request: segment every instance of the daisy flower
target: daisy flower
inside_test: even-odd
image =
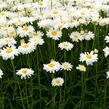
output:
[[[105,43],[109,43],[109,36],[106,36],[104,40],[107,42]]]
[[[34,32],[29,36],[34,37],[42,37],[44,34],[42,32],[38,31],[36,32]]]
[[[93,65],[94,62],[97,62],[98,58],[98,54],[94,54],[94,52],[92,50],[89,54],[89,52],[81,53],[80,56],[80,62],[86,62],[87,65]]]
[[[2,78],[3,74],[3,72],[0,68],[0,78]]]
[[[34,71],[32,69],[24,68],[20,68],[22,69],[18,70],[16,74],[22,77],[20,78],[22,79],[25,78],[23,79],[30,78],[34,73]]]
[[[8,27],[6,26],[2,26],[0,29],[0,36],[5,37],[9,36],[8,35],[7,30],[8,32]]]
[[[61,13],[60,12],[59,10],[52,10],[51,14],[50,12],[51,16],[52,17],[59,17]]]
[[[16,44],[16,42],[14,38],[3,38],[1,39],[0,40],[0,47],[7,46],[5,45],[11,46]]]
[[[4,48],[2,49],[0,54],[4,60],[13,59],[16,57],[14,56],[18,56],[19,52],[18,53],[18,48],[17,50],[15,46],[11,46],[11,47]]]
[[[54,73],[60,70],[62,66],[61,65],[60,63],[54,60],[51,60],[51,62],[47,64],[45,64],[43,65],[43,69],[47,71],[47,72]]]
[[[51,81],[52,86],[55,86],[53,87],[58,86],[62,86],[64,82],[64,79],[60,77],[56,77],[58,78],[53,78],[52,83]]]
[[[39,45],[43,45],[44,41],[41,37],[33,37],[29,39],[29,42],[34,44],[35,46]]]
[[[82,72],[86,72],[86,67],[84,65],[80,65],[76,67],[76,69]]]
[[[24,54],[28,54],[34,51],[35,49],[35,45],[34,44],[29,42],[30,43],[24,43],[26,42],[22,43],[21,44],[18,48],[19,53]]]
[[[109,71],[106,72],[107,78],[108,80],[109,77]]]
[[[81,34],[84,39],[88,41],[94,38],[94,34],[90,31],[88,32],[84,31],[80,32],[83,34]]]
[[[67,62],[64,62],[63,64],[62,62],[62,69],[64,70],[71,71],[72,68],[74,66],[70,64],[72,63]]]
[[[103,50],[104,52],[105,57],[107,57],[109,54],[109,47],[106,46]]]
[[[69,42],[65,41],[67,42],[63,42],[58,45],[58,46],[62,51],[64,49],[68,51],[72,49],[73,48],[73,44]]]
[[[9,37],[16,37],[16,32],[14,27],[8,27],[8,31],[7,32]]]
[[[79,39],[80,41],[84,39],[83,38],[79,32],[72,32],[70,36],[70,38],[71,38],[73,42],[79,42]]]
[[[21,37],[25,37],[30,35],[32,35],[30,34],[34,32],[34,28],[31,26],[26,26],[20,27],[20,25],[17,29],[17,33],[19,36],[19,37],[23,38]]]
[[[47,32],[47,36],[53,39],[54,40],[60,40],[58,39],[62,36],[62,32],[60,30],[56,29],[51,29]]]

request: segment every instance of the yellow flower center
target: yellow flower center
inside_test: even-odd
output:
[[[22,74],[26,74],[27,72],[27,70],[22,70]]]
[[[50,67],[54,67],[56,65],[52,63],[49,63],[48,66]]]
[[[33,36],[38,36],[40,34],[36,33],[33,33]]]
[[[58,27],[61,28],[64,26],[61,24],[59,24]]]
[[[11,48],[7,48],[9,49],[6,49],[6,53],[11,53],[13,50]]]
[[[30,28],[26,27],[22,29],[25,31],[28,31],[29,29]]]
[[[16,20],[17,23],[21,22],[21,20]]]
[[[56,80],[56,85],[60,86],[58,85],[60,85],[60,80]]]
[[[69,65],[65,64],[63,65],[66,70],[68,67],[68,66]]]
[[[40,41],[38,40],[34,40],[35,43],[38,43]]]
[[[40,16],[41,16],[45,15],[42,13],[37,14]]]
[[[90,12],[95,12],[95,10],[90,10]]]
[[[11,35],[15,34],[15,32],[13,31],[8,33]]]
[[[78,39],[78,36],[76,35],[73,37],[76,39]]]
[[[7,40],[9,39],[5,40],[6,44],[10,43],[11,41],[12,40]]]
[[[1,16],[5,15],[5,13],[1,12],[0,15]]]
[[[53,31],[51,32],[52,36],[56,36],[57,34],[57,32],[55,31]]]
[[[58,11],[54,11],[53,14],[56,14],[54,15],[58,14]]]
[[[42,6],[44,4],[41,2],[39,2],[38,5]]]
[[[87,54],[86,57],[87,59],[91,59],[93,57],[89,54]]]
[[[85,15],[86,13],[85,12],[81,12],[80,15]]]
[[[30,46],[28,44],[24,44],[23,47],[24,48],[28,48]]]
[[[66,44],[64,44],[64,47],[68,47],[68,45]]]

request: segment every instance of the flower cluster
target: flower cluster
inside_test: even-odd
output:
[[[56,42],[55,49],[59,48],[59,50],[64,50],[72,52],[77,46],[78,45],[74,43],[78,43],[81,41],[85,42],[94,41],[91,39],[95,39],[96,33],[96,29],[91,29],[88,30],[87,26],[92,27],[94,24],[94,28],[97,26],[102,26],[107,25],[109,24],[109,20],[108,15],[109,17],[108,6],[108,0],[102,0],[98,5],[98,0],[64,0],[66,1],[53,0],[52,3],[48,0],[45,0],[34,2],[25,3],[13,0],[7,0],[4,2],[0,2],[0,35],[0,56],[1,56],[3,60],[11,60],[15,59],[16,56],[26,55],[31,54],[37,50],[37,46],[41,46],[45,43],[46,48],[47,46],[46,44],[50,45],[48,40]],[[93,51],[81,53],[79,61],[83,64],[79,64],[76,68],[78,70],[82,72],[86,72],[86,68],[84,64],[86,63],[87,66],[92,65],[93,65],[93,63],[98,61],[98,51],[99,50],[95,49]],[[72,64],[68,62],[59,63],[58,61],[52,60],[51,59],[50,63],[46,64],[43,65],[43,69],[48,72],[53,73],[63,70],[70,71],[72,70]],[[32,69],[23,68],[17,72],[17,75],[20,75],[22,79],[23,78],[29,77],[34,74],[32,73],[35,71],[30,70]],[[54,78],[52,82],[53,87],[54,86],[59,86],[58,82],[59,83],[63,83],[59,85],[61,86],[63,84],[64,80],[63,81],[61,77],[57,78]],[[109,47],[107,45],[103,50],[106,58],[109,54]],[[107,35],[105,39],[106,43],[109,43],[109,36]],[[102,14],[101,16],[101,11],[103,11],[106,17],[105,18]],[[62,35],[65,31],[66,36]],[[55,52],[58,53],[58,51]]]

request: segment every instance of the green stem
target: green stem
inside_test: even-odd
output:
[[[27,101],[27,106],[29,109],[29,107],[28,103],[29,105],[28,98],[28,87],[27,80],[25,80],[26,91],[25,92],[25,96],[27,99],[26,103]]]
[[[61,109],[61,105],[62,93],[61,86],[60,88],[60,94],[59,105],[59,109]]]
[[[63,105],[65,103],[66,97],[66,86],[67,78],[66,71],[64,71],[64,77],[65,81],[64,88],[64,94]],[[66,51],[64,51],[64,63],[66,60]]]
[[[13,98],[15,99],[17,93],[16,80],[16,73],[13,60],[11,60],[11,63],[13,70],[14,75],[13,73],[14,79],[14,90],[13,93],[14,91]]]
[[[105,85],[104,89],[105,87],[104,92],[104,104],[103,108],[106,109],[106,100],[107,90],[108,82],[106,78],[105,83]]]
[[[97,69],[97,63],[95,63],[96,74],[95,83],[96,81],[95,86],[95,92],[97,98],[98,87],[97,76],[98,78]]]
[[[56,94],[55,87],[53,87],[52,90],[52,101],[53,99],[52,105],[52,109],[57,109],[55,108],[56,102],[55,104]],[[54,78],[54,74],[52,72],[52,80]]]
[[[20,95],[21,99],[23,99],[22,92],[22,90],[21,90],[19,82],[17,78],[16,77],[16,73],[14,63],[12,59],[11,62],[13,68],[14,78],[18,85],[20,91]],[[21,100],[23,108],[24,109],[25,109],[23,102],[23,100]],[[16,93],[17,88],[15,84],[15,89],[14,89]]]
[[[96,24],[94,24],[94,32],[95,38],[94,36],[93,42],[92,49],[96,48],[96,44],[95,46],[96,40],[96,33],[97,27],[96,29]]]
[[[52,5],[53,5],[53,1],[51,0],[51,8],[51,10],[53,6]]]
[[[41,89],[40,77],[39,66],[39,62],[38,51],[37,52],[37,69],[38,75],[38,79],[39,91],[39,97],[41,101]],[[40,103],[40,109],[41,109],[41,102]]]
[[[30,66],[30,55],[28,54],[26,55],[27,63],[27,64],[30,69],[31,64]]]
[[[56,43],[54,39],[53,47],[54,51],[53,56],[54,54],[54,60],[56,57]]]
[[[84,91],[85,93],[84,88],[85,90],[84,83],[84,75],[85,77],[84,72],[81,72],[81,75],[82,87],[81,100],[81,109],[84,109],[84,100],[85,94]]]
[[[57,109],[55,107],[56,105],[56,101],[55,103],[56,97],[56,92],[54,86],[53,89],[53,96],[52,94],[53,100],[53,109]]]

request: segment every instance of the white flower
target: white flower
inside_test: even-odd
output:
[[[6,45],[11,46],[15,45],[16,43],[15,39],[13,38],[4,38],[0,39],[0,47],[2,47]]]
[[[19,53],[18,51],[19,50],[15,48],[15,46],[10,46],[12,47],[3,48],[3,51],[2,49],[0,54],[4,60],[13,59],[14,59],[16,55],[17,57]]]
[[[34,37],[42,37],[44,34],[42,32],[38,31],[36,32],[34,32],[29,36]]]
[[[18,48],[19,53],[26,54],[28,54],[34,51],[35,49],[35,45],[34,44],[29,42],[30,43],[21,43],[21,44]]]
[[[79,66],[75,68],[78,70],[84,72],[86,72],[86,67],[83,65],[79,65]]]
[[[32,76],[34,73],[35,72],[31,69],[25,68],[20,68],[22,69],[18,70],[16,74],[22,77],[20,78],[23,79],[24,78],[25,80],[27,76],[28,78]]]
[[[106,72],[107,76],[107,80],[109,77],[109,71]]]
[[[46,28],[47,26],[47,28],[52,26],[53,24],[53,20],[49,19],[44,19],[38,22],[39,27],[41,27]]]
[[[29,42],[34,44],[35,46],[39,45],[43,45],[44,41],[41,37],[33,37],[29,39]]]
[[[25,26],[21,27],[19,26],[17,30],[17,35],[18,33],[19,37],[22,37],[20,38],[25,37],[30,35],[32,35],[30,34],[34,32],[34,28],[31,26]]]
[[[56,86],[62,86],[64,82],[64,79],[60,77],[55,78],[53,79],[51,84],[53,84],[51,85],[55,87]]]
[[[9,36],[8,35],[7,30],[8,32],[8,27],[6,26],[2,26],[0,29],[0,36],[5,37]]]
[[[72,49],[73,48],[73,44],[69,42],[65,41],[67,42],[63,42],[58,45],[58,46],[62,51],[64,49],[68,51]]]
[[[47,36],[53,39],[54,40],[60,40],[58,39],[62,36],[62,32],[59,30],[51,29],[47,32]]]
[[[67,62],[63,62],[65,63],[62,63],[62,69],[64,70],[71,71],[71,70],[73,66],[72,67],[71,63]]]
[[[0,78],[2,78],[3,72],[0,68]]]
[[[45,64],[43,65],[43,69],[47,71],[47,72],[54,73],[60,70],[61,68],[61,64],[59,62],[52,60],[51,61],[51,62],[47,64]]]
[[[94,54],[94,52],[92,50],[89,54],[89,52],[81,53],[80,56],[80,61],[82,62],[86,62],[87,65],[93,65],[94,62],[97,62],[98,58],[98,54]]]
[[[109,43],[109,36],[106,36],[105,39],[106,43]]]
[[[87,32],[85,32],[85,31],[81,34],[84,39],[88,41],[89,40],[93,39],[94,37],[94,35],[91,31]]]
[[[109,47],[106,46],[103,50],[104,52],[105,57],[107,57],[109,54]]]
[[[17,37],[16,32],[14,27],[8,27],[7,33],[9,37],[16,37],[16,35]]]
[[[52,10],[51,14],[50,12],[51,16],[52,17],[59,17],[61,13],[60,12],[59,10]]]
[[[97,53],[99,52],[98,49],[94,49],[94,53],[98,54]]]
[[[21,26],[25,24],[25,20],[24,22],[23,18],[14,18],[8,22],[11,26],[13,23],[14,25],[19,26]]]
[[[71,38],[73,42],[78,42],[80,39],[80,41],[84,39],[83,38],[79,32],[72,32],[70,36],[70,38]]]

